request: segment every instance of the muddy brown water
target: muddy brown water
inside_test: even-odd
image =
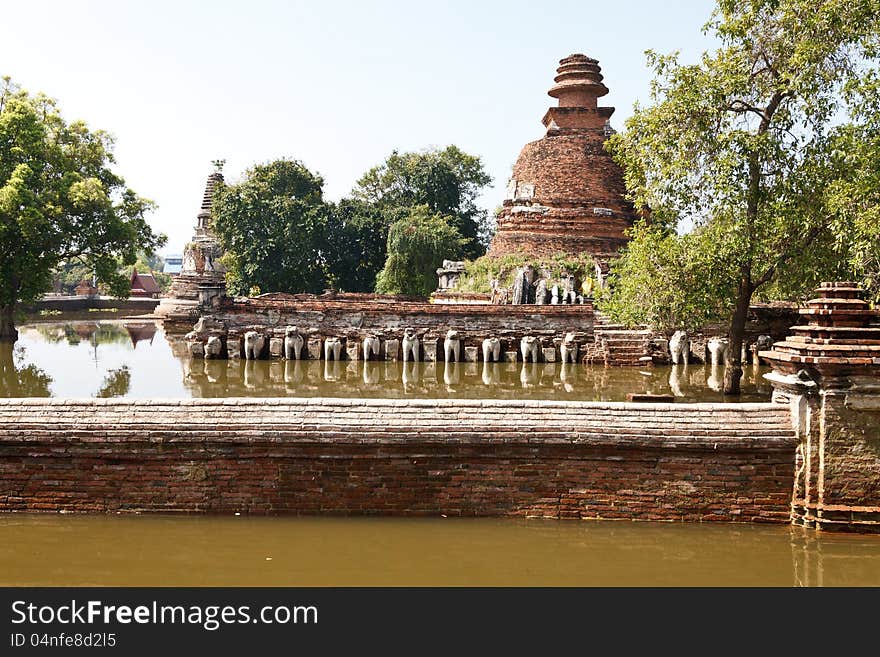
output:
[[[820,534],[808,529],[780,526],[493,519],[245,517],[75,516],[14,514],[0,516],[0,585],[51,586],[81,585],[216,586],[437,586],[880,586],[880,536]]]
[[[184,585],[393,586],[418,585],[755,586],[880,586],[880,536],[833,535],[787,526],[445,518],[333,518],[218,516],[101,516],[0,514],[0,585],[33,586],[96,585]],[[319,396],[517,398],[623,401],[628,393],[674,394],[679,401],[732,401],[717,390],[723,372],[699,365],[642,369],[579,366],[463,363],[446,367],[442,364],[283,362],[204,361],[187,358],[180,342],[165,337],[160,324],[148,321],[89,320],[25,325],[14,348],[0,345],[0,396],[125,397]],[[766,401],[771,393],[760,368],[748,367],[740,401]]]

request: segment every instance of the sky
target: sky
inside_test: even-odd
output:
[[[683,61],[694,61],[714,43],[701,31],[715,4],[709,0],[553,1],[549,2],[460,0],[422,2],[303,0],[187,1],[6,0],[0,13],[0,72],[31,92],[41,91],[57,100],[66,119],[84,119],[90,128],[106,130],[115,136],[116,169],[134,191],[158,204],[148,218],[154,229],[169,236],[163,254],[180,253],[192,234],[211,160],[226,159],[225,178],[235,183],[250,166],[283,157],[297,159],[323,177],[325,197],[334,201],[348,194],[359,177],[391,153],[454,145],[481,158],[493,182],[480,199],[489,210],[500,205],[511,169],[523,144],[543,137],[542,115],[556,101],[548,96],[559,59],[578,52],[598,59],[610,91],[599,103],[617,108],[611,125],[620,131],[635,102],[648,103],[651,77],[644,50],[680,51]]]

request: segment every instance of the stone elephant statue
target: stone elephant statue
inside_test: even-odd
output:
[[[285,329],[284,348],[284,357],[288,360],[299,360],[302,354],[302,350],[305,343],[305,339],[300,333],[296,326],[290,326]]]
[[[404,364],[410,360],[419,361],[420,351],[420,342],[413,328],[408,328],[404,330],[402,342],[402,357]]]
[[[500,339],[496,337],[488,338],[483,340],[482,345],[483,360],[485,363],[492,362],[496,363],[500,361],[501,349],[501,343]]]
[[[363,341],[363,361],[371,361],[371,354],[374,358],[375,361],[379,358],[381,347],[381,342],[379,337],[375,336],[367,336]]]
[[[673,365],[688,364],[690,351],[690,341],[687,333],[682,330],[677,330],[672,336],[669,342],[669,346],[671,361]]]
[[[539,362],[539,356],[541,347],[541,343],[540,339],[534,336],[524,336],[520,342],[520,349],[523,360],[523,362],[527,362],[531,356],[531,362],[535,363]]]
[[[571,362],[572,363],[576,363],[578,354],[578,345],[575,340],[575,334],[569,331],[565,336],[560,346],[561,359],[563,363]]]
[[[262,353],[266,344],[266,337],[255,331],[247,331],[244,335],[244,354],[246,360],[256,360],[262,358]]]
[[[706,348],[709,355],[709,363],[714,366],[720,365],[725,363],[727,359],[729,350],[729,342],[728,338],[713,337],[709,340]]]
[[[451,329],[447,333],[444,340],[444,358],[445,362],[449,362],[453,360],[456,362],[460,362],[460,356],[461,342],[458,331]]]
[[[204,352],[204,357],[207,359],[218,359],[223,357],[224,343],[220,336],[209,336],[205,345]]]
[[[326,362],[332,360],[337,362],[341,360],[342,347],[342,343],[340,339],[336,337],[328,337],[324,343],[324,357]]]
[[[772,337],[768,335],[759,335],[752,347],[754,355],[753,362],[758,364],[760,361],[759,353],[762,351],[767,351],[773,349],[774,341]]]

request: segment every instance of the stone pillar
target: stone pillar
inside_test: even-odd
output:
[[[773,401],[789,404],[800,442],[796,458],[795,488],[793,492],[792,519],[794,523],[826,530],[862,532],[880,532],[880,312],[870,309],[856,282],[821,283],[816,297],[799,312],[807,318],[806,324],[791,327],[792,335],[757,355],[769,362],[774,371],[764,376],[774,385]]]

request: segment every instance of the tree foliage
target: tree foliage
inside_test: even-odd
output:
[[[324,239],[328,210],[322,196],[323,178],[311,172],[299,161],[283,159],[250,168],[240,183],[216,186],[213,207],[213,228],[225,251],[224,262],[227,269],[227,286],[233,294],[247,294],[255,287],[264,292],[320,292],[325,284],[325,263],[321,248]]]
[[[650,107],[637,107],[625,130],[610,139],[609,148],[624,170],[627,186],[637,206],[650,208],[655,226],[684,232],[691,228],[696,235],[679,243],[672,235],[658,246],[672,250],[659,259],[643,257],[659,234],[641,230],[617,269],[619,303],[609,302],[609,310],[624,308],[624,296],[636,290],[634,280],[662,267],[666,282],[696,280],[706,285],[678,285],[684,308],[704,303],[707,292],[713,301],[707,308],[730,312],[731,363],[725,381],[725,392],[738,392],[741,373],[739,357],[749,303],[756,294],[804,295],[819,279],[869,274],[872,253],[877,253],[876,190],[877,55],[880,42],[880,0],[721,0],[708,29],[716,33],[722,46],[693,65],[680,64],[676,55],[647,54],[655,73]],[[644,319],[649,319],[652,306],[643,304]]]
[[[331,204],[322,197],[323,180],[296,160],[280,160],[251,168],[240,183],[218,187],[214,204],[213,227],[226,252],[227,284],[232,293],[243,294],[254,292],[318,292],[328,287],[353,292],[374,291],[378,274],[387,263],[390,226],[428,207],[431,213],[440,215],[464,239],[441,257],[456,258],[481,250],[475,239],[486,213],[474,204],[479,190],[490,181],[479,159],[453,147],[420,153],[393,153],[384,163],[368,171],[358,183],[351,197]],[[412,285],[396,279],[395,287],[421,288],[421,269],[414,270]]]
[[[111,169],[113,139],[104,131],[92,131],[81,121],[68,122],[62,116],[55,101],[42,95],[31,95],[4,77],[0,86],[0,245],[0,340],[16,340],[13,313],[15,304],[34,300],[51,287],[53,270],[63,261],[77,261],[86,265],[113,294],[127,297],[129,281],[119,269],[119,263],[133,264],[140,250],[151,252],[164,243],[164,237],[154,234],[144,216],[152,205],[126,186],[124,180]]]
[[[410,209],[420,205],[426,205],[431,212],[449,217],[452,225],[465,238],[464,255],[469,258],[476,258],[483,254],[490,238],[488,213],[476,204],[479,192],[493,180],[485,171],[481,159],[463,152],[458,147],[451,145],[442,150],[438,149],[416,152],[401,153],[394,151],[382,164],[371,169],[359,180],[354,191],[354,196],[384,210]]]
[[[376,291],[380,293],[426,296],[436,289],[437,281],[436,269],[441,265],[444,258],[457,257],[466,243],[455,226],[451,217],[432,212],[427,205],[414,206],[408,215],[393,224],[389,229],[387,248],[388,258],[377,278]]]

